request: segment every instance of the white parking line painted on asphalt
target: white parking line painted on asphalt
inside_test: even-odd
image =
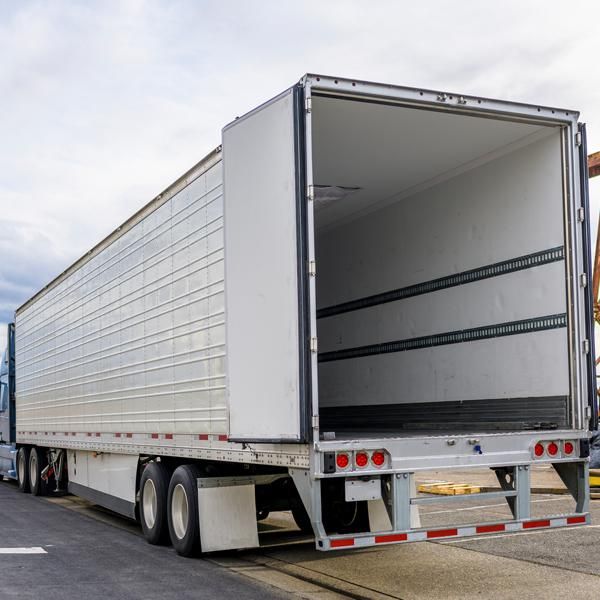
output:
[[[483,505],[478,505],[470,507],[457,508],[457,509],[430,511],[423,510],[423,507],[420,506],[421,514],[426,515],[441,514],[477,510],[498,507],[506,507],[508,503],[504,502],[505,503],[499,503]],[[532,500],[531,503],[538,503],[547,502],[562,501],[570,499],[572,497],[566,495],[562,497]]]
[[[448,544],[478,541],[488,541],[492,539],[539,534],[561,531],[565,531],[565,528],[549,528],[547,529],[541,529],[537,531],[519,531],[511,533],[492,535],[457,539],[440,541],[435,543]],[[585,525],[587,526],[577,527],[577,529],[596,528],[600,528],[600,525]]]
[[[47,551],[40,547],[26,547],[4,548],[0,548],[0,554],[47,554]]]

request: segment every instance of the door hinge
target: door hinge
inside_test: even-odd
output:
[[[577,146],[581,146],[582,142],[582,136],[581,132],[577,132],[575,135],[575,142]]]
[[[578,222],[584,222],[585,218],[585,211],[583,207],[579,207],[577,210],[577,218]]]
[[[314,277],[316,277],[316,262],[314,261],[309,261],[308,266],[308,272],[309,276]]]
[[[308,185],[307,188],[306,194],[309,201],[314,201],[314,186],[312,185]]]
[[[307,97],[305,100],[305,109],[307,113],[311,113],[312,109],[312,99],[311,97]]]
[[[589,354],[590,350],[590,343],[589,339],[585,339],[584,341],[583,339],[583,350],[584,354]]]
[[[590,420],[592,417],[592,407],[588,405],[585,407],[585,411],[586,419]]]
[[[312,337],[310,341],[310,348],[311,352],[316,353],[318,352],[318,341],[317,337]]]
[[[585,288],[587,285],[587,274],[585,273],[581,273],[580,277],[580,281],[581,287]]]
[[[317,415],[313,415],[312,418],[312,427],[313,429],[317,429],[319,426],[319,416]]]

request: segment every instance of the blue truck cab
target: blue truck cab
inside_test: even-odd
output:
[[[15,408],[15,333],[14,324],[8,324],[7,345],[0,364],[0,478],[5,477],[16,479],[16,458],[17,450],[16,445]]]

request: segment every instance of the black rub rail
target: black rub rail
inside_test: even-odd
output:
[[[400,352],[487,339],[542,331],[567,327],[567,314],[562,313],[486,326],[400,340],[320,353],[318,357],[319,363],[358,358],[375,355]]]
[[[560,246],[530,254],[451,275],[409,286],[334,305],[317,310],[317,318],[324,318],[375,306],[445,289],[543,265],[564,260],[564,246]]]

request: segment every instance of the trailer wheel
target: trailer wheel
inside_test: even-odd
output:
[[[182,465],[175,470],[170,481],[168,495],[167,507],[169,534],[173,547],[179,555],[189,557],[200,553],[200,540],[198,506],[197,479],[200,475],[199,469],[194,465]]]
[[[47,494],[48,485],[46,481],[42,479],[41,473],[47,465],[47,460],[45,452],[41,449],[34,447],[30,450],[29,459],[29,477],[31,493],[36,496],[43,496]]]
[[[167,504],[170,472],[162,462],[151,462],[143,470],[140,481],[140,501],[139,510],[140,520],[144,536],[150,544],[163,544],[167,542],[169,533],[167,518]]]
[[[27,494],[30,490],[29,473],[28,469],[29,463],[29,455],[30,451],[28,447],[20,447],[17,453],[16,467],[18,487],[19,491]]]

